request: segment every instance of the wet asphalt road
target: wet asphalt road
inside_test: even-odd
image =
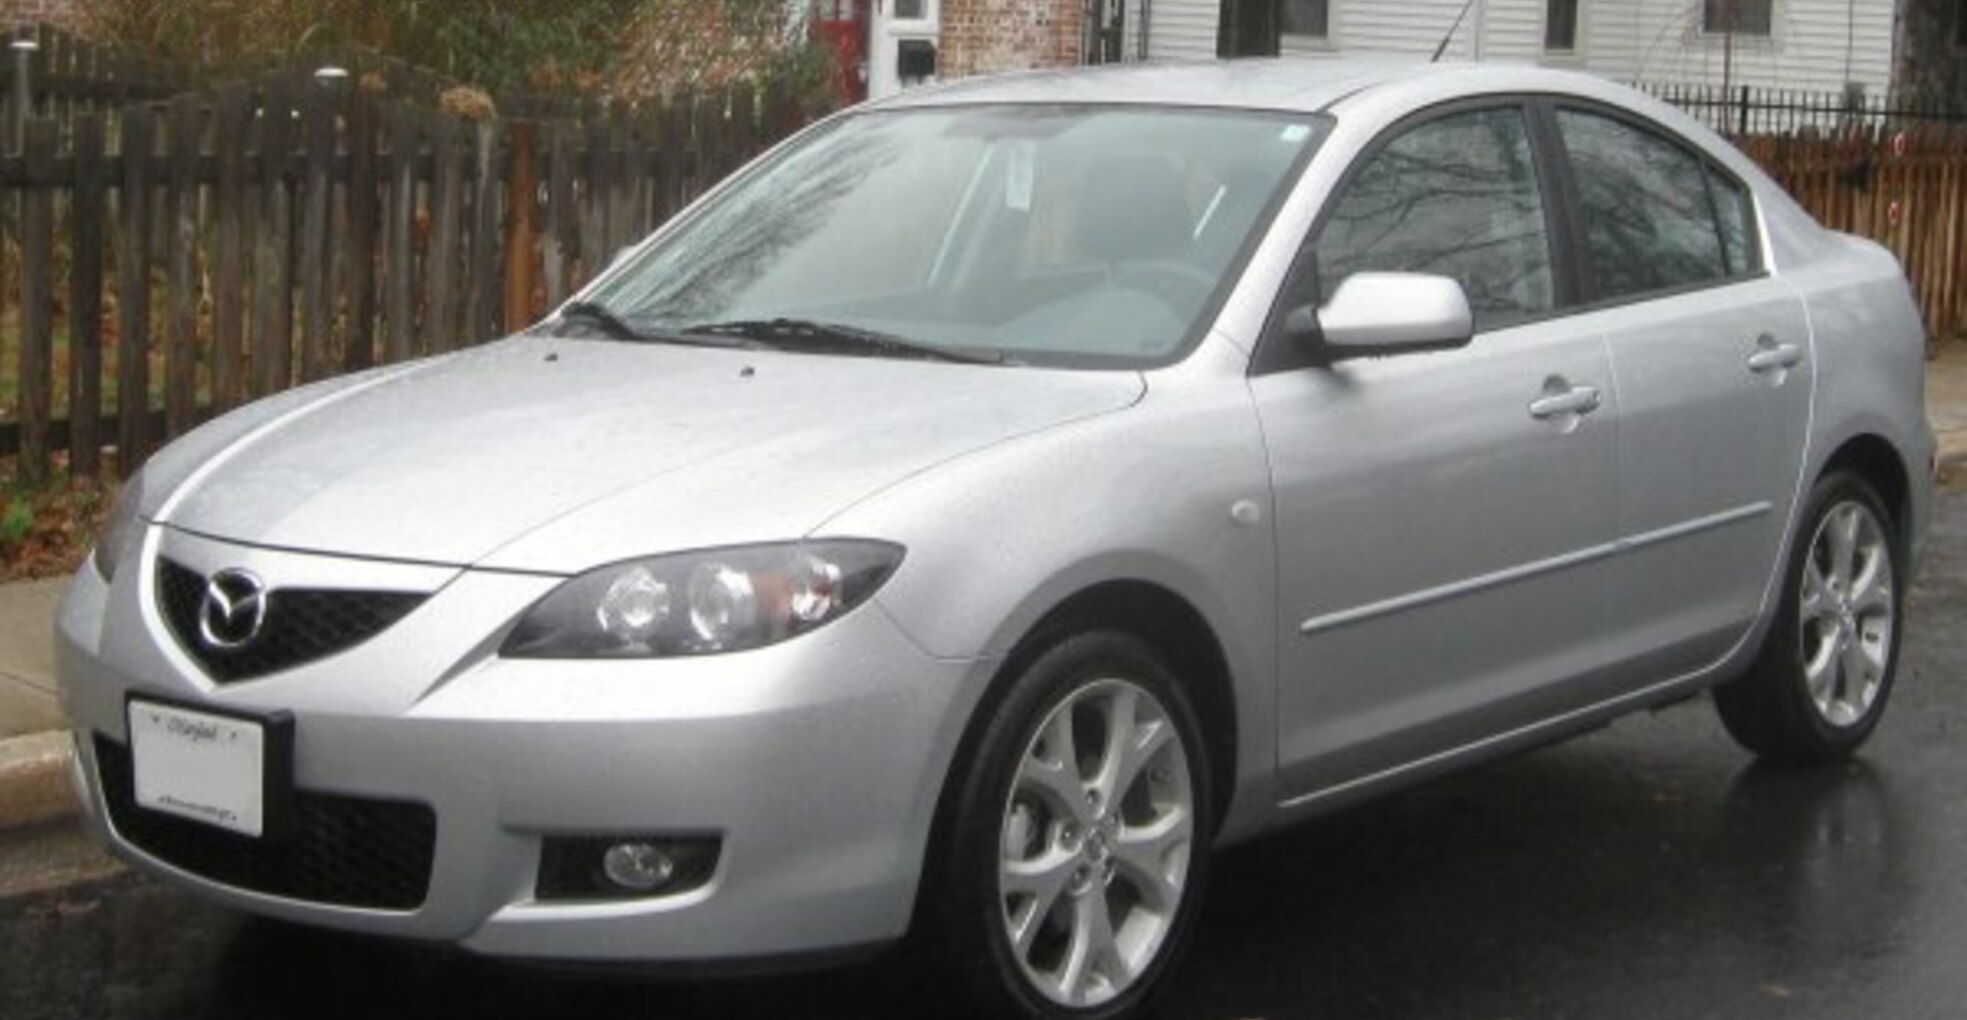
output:
[[[1733,747],[1703,700],[1314,823],[1222,856],[1197,942],[1160,1015],[1169,1018],[1375,1018],[1485,1020],[1772,1018],[1900,1020],[1967,1017],[1967,491],[1943,495],[1933,548],[1911,603],[1898,690],[1882,729],[1856,762],[1804,773],[1761,769]],[[938,997],[890,967],[867,966],[809,977],[693,985],[535,972],[427,949],[302,930],[243,918],[132,875],[0,900],[0,1018],[163,1017],[924,1017],[942,1014]]]

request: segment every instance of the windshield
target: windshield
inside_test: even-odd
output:
[[[587,305],[625,327],[608,334],[652,339],[717,336],[789,347],[820,337],[828,354],[868,337],[864,353],[883,356],[962,351],[962,359],[1081,366],[1139,367],[1177,358],[1204,328],[1272,201],[1326,131],[1321,117],[1199,108],[1001,105],[868,112],[843,118],[739,178],[729,189],[587,296]]]

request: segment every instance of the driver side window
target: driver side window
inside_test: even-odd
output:
[[[1520,107],[1506,106],[1445,115],[1409,129],[1373,154],[1346,184],[1325,222],[1314,248],[1322,306],[1348,276],[1361,271],[1413,272],[1447,276],[1460,282],[1470,302],[1478,332],[1551,311],[1557,302],[1549,235],[1526,118]]]

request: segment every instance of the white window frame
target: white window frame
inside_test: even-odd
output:
[[[917,26],[925,26],[939,23],[939,14],[940,0],[920,0],[923,12],[917,17],[904,17],[896,13],[890,13],[889,20],[892,25],[905,28]],[[899,5],[905,0],[876,0],[876,4],[885,5],[890,12],[899,11]]]

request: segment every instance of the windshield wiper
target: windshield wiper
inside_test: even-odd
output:
[[[1002,351],[989,348],[943,346],[923,343],[894,335],[836,323],[780,317],[769,319],[745,320],[699,324],[683,329],[682,334],[736,337],[783,349],[831,348],[838,350],[869,349],[894,355],[917,357],[958,363],[998,365],[1012,363]]]
[[[576,301],[561,307],[558,318],[562,323],[597,328],[611,338],[624,341],[669,343],[702,347],[735,348],[753,346],[741,340],[727,339],[713,335],[694,336],[670,331],[640,329],[622,315],[606,305],[592,301]]]
[[[559,309],[559,318],[566,323],[597,327],[612,338],[622,340],[645,340],[649,337],[608,306],[595,301],[574,301]]]

